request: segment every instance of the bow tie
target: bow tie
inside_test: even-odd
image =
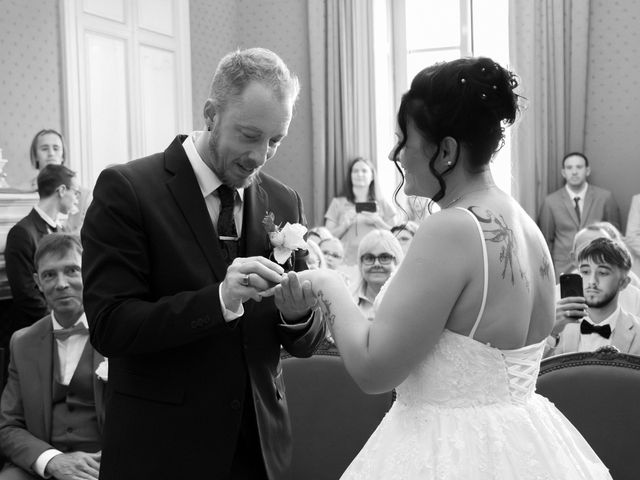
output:
[[[608,324],[600,326],[601,325],[594,325],[587,321],[583,320],[580,325],[580,330],[581,334],[587,334],[596,333],[607,339],[610,338],[612,332],[611,330],[611,326]]]
[[[53,335],[55,339],[61,340],[65,340],[74,335],[88,334],[89,332],[86,326],[82,323],[78,323],[73,326],[69,328],[53,330]]]

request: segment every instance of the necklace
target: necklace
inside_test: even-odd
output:
[[[482,191],[488,190],[494,187],[496,185],[492,185],[470,191],[462,194],[452,200],[445,205],[442,209],[446,209],[455,203],[459,201],[470,194]]]

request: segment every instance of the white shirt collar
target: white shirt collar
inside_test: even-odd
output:
[[[609,316],[599,323],[597,325],[599,326],[610,325],[612,333],[615,328],[622,308],[618,305],[618,307]],[[589,317],[585,317],[585,320],[594,325],[596,325]]]
[[[59,323],[55,318],[55,316],[54,311],[51,311],[51,316],[53,328],[53,330],[60,330],[65,328],[61,325]],[[84,324],[84,326],[88,328],[88,324],[87,320],[86,315],[84,312],[74,324],[75,325],[79,324],[80,323]]]
[[[584,201],[584,198],[586,194],[586,192],[588,188],[588,182],[585,182],[585,183],[582,189],[578,192],[574,192],[569,188],[568,184],[565,184],[565,188],[569,196],[572,200],[576,197],[577,197],[581,200],[579,201]]]
[[[38,206],[37,205],[33,207],[34,209],[48,225],[52,228],[57,229],[59,225],[58,225],[56,221],[55,221],[49,217],[45,211]]]
[[[215,191],[222,183],[215,173],[208,167],[195,147],[195,142],[196,138],[205,133],[201,131],[194,131],[188,136],[182,144],[193,170],[199,185],[202,195],[205,198]],[[243,200],[244,188],[237,188],[240,199]]]

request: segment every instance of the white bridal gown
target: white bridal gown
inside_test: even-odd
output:
[[[514,350],[501,350],[474,340],[473,336],[484,312],[487,288],[486,282],[487,260],[486,247],[483,240],[485,284],[481,310],[469,337],[445,330],[433,350],[397,389],[397,399],[377,429],[341,478],[345,480],[359,479],[366,480],[411,480],[415,479],[478,480],[488,479],[521,480],[612,479],[607,469],[581,435],[553,404],[534,392],[545,341]],[[482,235],[479,223],[471,213],[465,210],[473,217]]]

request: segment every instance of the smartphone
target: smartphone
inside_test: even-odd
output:
[[[368,201],[370,202],[356,202],[355,205],[356,211],[357,213],[364,212],[375,212],[377,211],[377,207],[376,202],[372,201]]]
[[[562,274],[559,278],[560,284],[561,298],[570,297],[583,297],[583,284],[582,277],[578,274],[571,273],[569,274]]]

